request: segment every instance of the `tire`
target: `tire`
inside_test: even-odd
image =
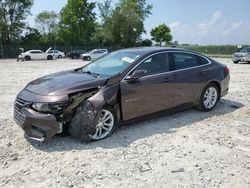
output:
[[[91,61],[91,57],[89,55],[86,59],[87,61]]]
[[[27,61],[30,61],[31,59],[31,57],[30,56],[26,56],[23,58]]]
[[[47,55],[47,60],[52,60],[53,58],[50,54],[48,57]]]
[[[87,61],[87,57],[83,57],[82,59],[83,61]]]
[[[95,121],[97,122],[94,128],[89,128],[89,125],[85,125],[84,123],[87,122],[86,119],[82,118],[84,116],[81,110],[78,110],[73,118],[69,128],[69,132],[71,136],[81,141],[81,142],[88,143],[94,141],[98,141],[106,138],[110,136],[114,131],[117,125],[117,117],[115,112],[112,107],[108,106],[104,106],[102,110],[99,120]],[[107,118],[105,122],[101,120],[105,117]],[[106,121],[106,126],[105,124]]]
[[[213,109],[216,105],[218,101],[220,96],[219,93],[219,89],[217,85],[213,83],[211,83],[207,85],[202,92],[201,95],[199,103],[200,104],[196,107],[200,110],[206,112],[213,110]]]
[[[57,57],[60,59],[63,57],[60,55]]]
[[[238,64],[238,61],[233,61],[234,64]]]

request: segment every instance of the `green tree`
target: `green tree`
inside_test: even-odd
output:
[[[56,12],[52,11],[43,11],[36,16],[35,21],[36,24],[41,33],[45,36],[48,34],[49,36],[52,32],[56,32],[57,31],[58,23],[58,16]]]
[[[43,44],[50,44],[55,42],[56,40],[58,28],[58,16],[56,12],[52,11],[43,11],[36,16],[35,21],[37,28],[43,35],[40,41]]]
[[[95,31],[95,15],[97,15],[93,12],[95,7],[95,3],[90,3],[89,4],[87,0],[68,0],[68,2],[64,8],[62,9],[60,14],[61,20],[59,26],[59,36],[61,39],[63,43],[65,43],[73,45],[87,45],[91,43],[91,40],[90,40],[92,36]]]
[[[91,39],[95,45],[104,46],[110,46],[113,44],[112,41],[112,34],[109,27],[110,25],[110,20],[114,11],[112,5],[111,7],[112,1],[113,0],[107,0],[103,3],[97,3],[100,14],[101,22],[96,24],[95,32]]]
[[[160,46],[162,46],[162,42],[166,42],[168,45],[172,39],[172,36],[170,32],[171,32],[169,27],[165,24],[162,24],[152,29],[151,32],[152,40],[153,40],[160,43]]]
[[[42,38],[42,36],[37,29],[28,27],[27,26],[25,34],[21,37],[21,45],[39,45],[40,42]]]
[[[30,13],[30,10],[33,4],[33,0],[1,0],[0,3],[0,39],[1,39],[3,43],[10,43],[20,38],[22,32],[25,27],[25,20]]]
[[[122,8],[129,8],[133,9],[134,12],[144,21],[151,13],[151,11],[153,7],[152,5],[147,4],[147,0],[120,0],[119,5]]]
[[[103,23],[102,28],[98,34],[99,38],[104,43],[115,46],[126,47],[131,47],[136,45],[139,40],[142,33],[145,32],[144,25],[144,21],[147,16],[151,13],[152,6],[147,4],[145,0],[120,0],[114,9],[108,7],[105,15],[106,15]],[[103,6],[99,6],[99,9],[105,7],[105,3]],[[101,10],[100,10],[100,12],[106,12]],[[112,13],[109,11],[112,10]]]
[[[97,3],[100,14],[100,17],[102,21],[102,25],[103,24],[112,16],[113,9],[111,5],[112,4],[112,0],[107,0],[103,3],[98,3],[98,5]]]
[[[144,46],[152,46],[153,43],[152,42],[150,39],[145,39],[141,41],[141,45]]]

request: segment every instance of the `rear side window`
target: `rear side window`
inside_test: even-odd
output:
[[[204,65],[209,63],[208,60],[205,59],[205,58],[198,56],[197,55],[198,61],[199,66],[200,65]]]
[[[29,53],[36,54],[40,54],[44,52],[41,51],[33,51]]]
[[[172,65],[171,70],[179,70],[183,69],[190,68],[198,66],[207,64],[209,63],[205,58],[198,56],[194,54],[185,53],[177,52],[176,53],[172,53]]]
[[[139,64],[135,69],[136,70],[146,70],[146,75],[152,75],[167,72],[169,71],[168,53],[160,53],[162,54],[157,54],[152,56],[148,58],[144,61]]]

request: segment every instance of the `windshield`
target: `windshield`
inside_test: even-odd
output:
[[[113,52],[87,65],[80,70],[83,72],[90,72],[104,77],[108,76],[112,76],[117,74],[123,71],[132,63],[140,57],[143,53],[143,51],[115,51],[117,52]]]
[[[250,52],[250,48],[245,48],[240,51],[241,52],[246,52],[244,53]]]

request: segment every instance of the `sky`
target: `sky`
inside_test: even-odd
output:
[[[147,0],[148,3],[153,5],[152,15],[145,19],[145,27],[146,33],[141,36],[144,38],[151,38],[150,33],[151,29],[160,24],[164,23],[171,28],[171,33],[173,37],[173,41],[177,41],[181,44],[187,43],[192,44],[208,45],[209,44],[233,44],[235,45],[250,44],[250,0]],[[61,9],[67,2],[67,0],[34,0],[34,5],[31,11],[32,15],[28,19],[29,24],[33,26],[35,25],[34,20],[35,16],[40,12],[46,10],[53,10],[59,13]],[[104,2],[104,0],[88,0],[91,2]],[[114,4],[118,0],[113,0]],[[97,14],[98,10],[96,10]]]

